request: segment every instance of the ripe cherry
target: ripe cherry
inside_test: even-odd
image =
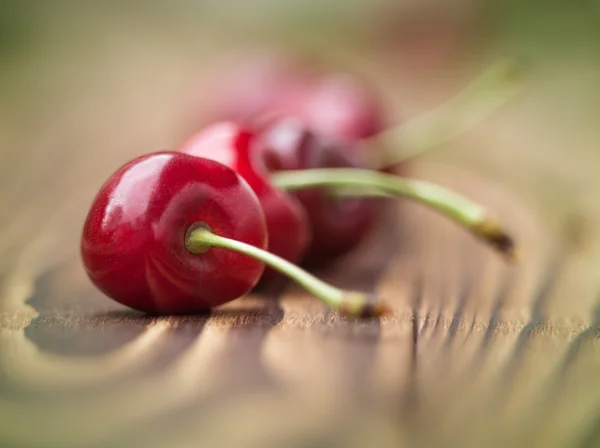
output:
[[[361,197],[343,198],[335,195],[323,188],[314,188],[299,191],[295,193],[306,209],[312,230],[313,237],[307,256],[311,258],[332,257],[341,256],[356,246],[367,233],[377,214],[378,202],[370,198]],[[363,168],[367,165],[362,157],[361,148],[357,145],[335,141],[311,132],[302,119],[291,116],[279,116],[262,126],[260,139],[261,145],[267,153],[276,154],[278,163],[269,164],[270,171],[293,170],[309,170],[317,168]]]
[[[184,247],[186,233],[196,223],[204,223],[219,235],[235,239],[260,248],[266,248],[267,235],[264,217],[257,200],[250,187],[231,170],[217,163],[179,154],[165,152],[142,156],[126,164],[114,173],[101,189],[94,201],[84,226],[81,249],[86,270],[97,287],[115,300],[134,309],[155,313],[195,312],[225,303],[245,294],[254,287],[264,269],[262,262],[235,252],[211,249],[200,256],[191,253]]]
[[[248,184],[230,168],[214,161],[181,153],[161,152],[137,158],[118,169],[103,186],[93,202],[84,226],[81,244],[82,259],[89,277],[97,287],[114,300],[132,308],[151,313],[167,314],[200,312],[241,297],[255,286],[263,272],[265,264],[287,275],[330,306],[352,316],[379,315],[389,312],[387,306],[365,293],[341,290],[323,282],[291,263],[263,250],[267,243],[266,226],[263,213],[257,198]]]
[[[179,148],[180,152],[217,161],[233,169],[245,179],[257,195],[265,215],[268,234],[268,248],[270,252],[292,262],[298,262],[304,255],[311,240],[311,232],[307,215],[301,203],[293,196],[277,187],[268,179],[269,167],[283,163],[284,154],[277,153],[268,148],[257,144],[255,133],[249,129],[232,122],[225,121],[209,126],[191,137]],[[265,275],[269,278],[273,277],[274,271],[267,269]]]

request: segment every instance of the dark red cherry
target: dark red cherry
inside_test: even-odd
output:
[[[354,248],[362,239],[370,228],[377,212],[379,202],[372,199],[356,197],[352,198],[344,198],[336,197],[323,189],[306,189],[294,193],[306,209],[312,230],[312,242],[307,256],[311,258],[334,257],[342,255]],[[263,125],[260,136],[260,143],[267,152],[277,154],[278,163],[269,165],[270,171],[291,170],[305,170],[317,168],[366,168],[366,163],[363,158],[363,149],[357,145],[327,139],[311,131],[302,119],[291,116],[280,116]]]
[[[310,129],[320,135],[337,140],[349,142],[370,138],[382,131],[387,124],[385,118],[382,104],[373,90],[369,88],[367,84],[349,73],[328,74],[316,81],[304,99],[301,114]]]
[[[205,223],[218,235],[238,240],[260,248],[266,248],[267,236],[264,215],[257,198],[247,183],[231,169],[219,163],[179,153],[161,152],[136,158],[118,169],[102,187],[94,200],[84,225],[81,246],[81,252],[85,268],[93,283],[108,296],[126,306],[146,312],[165,314],[199,312],[243,296],[255,286],[264,270],[264,264],[250,257],[231,251],[213,248],[201,254],[193,254],[185,248],[186,233],[197,223]]]
[[[286,156],[282,152],[276,153],[265,147],[257,144],[254,132],[232,122],[220,122],[206,128],[189,139],[180,147],[179,151],[192,155],[217,161],[233,169],[245,179],[257,195],[265,215],[268,232],[268,251],[292,262],[298,262],[306,252],[311,239],[311,235],[308,218],[304,209],[295,197],[273,185],[268,178],[269,167],[281,166]],[[264,275],[271,277],[275,275],[275,270],[267,268]]]

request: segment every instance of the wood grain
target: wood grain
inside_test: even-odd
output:
[[[397,312],[390,318],[357,322],[338,317],[294,287],[242,299],[205,316],[151,319],[111,304],[92,288],[72,254],[31,266],[49,251],[43,231],[3,273],[3,303],[10,304],[2,317],[0,436],[12,446],[188,446],[198,439],[226,446],[272,443],[318,443],[369,440],[386,447],[408,442],[436,446],[450,442],[462,446],[503,445],[528,441],[529,446],[566,446],[570,434],[583,434],[582,447],[597,436],[582,418],[594,412],[600,402],[593,372],[598,367],[597,320],[592,313],[566,317],[559,311],[566,291],[575,291],[568,265],[578,258],[564,235],[549,235],[536,214],[501,187],[464,170],[425,163],[418,174],[453,187],[488,205],[513,229],[526,255],[519,267],[508,267],[497,255],[450,222],[415,204],[404,202],[390,207],[380,227],[350,256],[322,274],[338,285],[372,289],[391,300]]]

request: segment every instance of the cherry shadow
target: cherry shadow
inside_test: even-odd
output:
[[[93,356],[107,354],[129,343],[141,335],[150,321],[143,317],[141,313],[130,312],[124,307],[106,298],[88,282],[74,282],[66,287],[56,288],[57,279],[74,267],[71,263],[62,263],[40,274],[35,281],[33,293],[27,301],[39,314],[25,330],[26,337],[41,350],[48,353],[64,356]]]
[[[94,386],[90,393],[97,393],[104,387],[111,387],[111,381],[129,381],[164,372],[185,353],[204,331],[208,323],[229,328],[222,357],[224,371],[234,372],[238,377],[251,378],[251,384],[259,382],[272,382],[259,361],[261,344],[268,331],[282,320],[283,313],[275,297],[281,289],[271,290],[271,295],[266,297],[262,306],[244,305],[244,298],[236,308],[225,307],[193,315],[156,316],[124,308],[102,296],[101,302],[89,297],[99,293],[84,282],[82,288],[71,288],[69,297],[56,297],[54,285],[55,277],[69,266],[58,266],[39,276],[36,281],[33,296],[27,301],[41,313],[23,331],[29,344],[33,344],[42,357],[52,356],[55,362],[64,359],[66,364],[73,361],[98,358],[116,351],[135,341],[151,326],[162,323],[166,324],[156,343],[148,347],[141,365],[123,375]],[[35,390],[29,391],[4,382],[0,380],[0,393],[25,398],[38,394]],[[56,391],[47,390],[42,393],[53,395],[74,392],[61,389]],[[255,376],[248,375],[247,371],[256,372]]]

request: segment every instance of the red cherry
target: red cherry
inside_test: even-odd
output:
[[[303,103],[302,116],[311,130],[321,135],[338,140],[352,142],[372,137],[382,131],[386,126],[383,109],[376,95],[368,85],[352,75],[339,73],[327,75],[315,83]]]
[[[218,163],[179,153],[163,152],[139,157],[121,167],[104,184],[93,202],[84,226],[81,244],[82,257],[88,275],[97,287],[114,300],[137,310],[154,313],[173,313],[196,312],[225,303],[246,294],[254,287],[264,270],[264,264],[250,257],[231,251],[213,248],[201,254],[193,254],[185,248],[186,233],[197,223],[205,223],[218,235],[238,240],[259,248],[266,247],[267,237],[264,216],[257,198],[247,183],[232,170]]]
[[[313,235],[311,246],[307,255],[312,258],[341,256],[356,246],[371,227],[378,208],[376,200],[358,197],[348,198],[336,198],[320,187],[293,192],[295,196],[302,202],[308,214]],[[329,140],[310,131],[301,119],[290,116],[275,119],[261,129],[261,145],[269,151],[278,155],[278,164],[270,166],[270,171],[291,170],[307,170],[317,168],[364,168],[366,164],[361,157],[362,148],[356,145]]]
[[[263,146],[257,144],[255,135],[252,131],[232,122],[220,122],[206,128],[189,139],[179,148],[181,152],[195,156],[215,160],[233,169],[245,179],[257,195],[265,215],[268,232],[268,247],[270,252],[292,262],[298,262],[306,251],[311,239],[311,235],[308,218],[301,204],[296,198],[272,184],[268,178],[269,169],[280,165],[284,162],[285,154],[272,152]],[[267,268],[264,274],[271,279],[275,274],[274,270]]]

